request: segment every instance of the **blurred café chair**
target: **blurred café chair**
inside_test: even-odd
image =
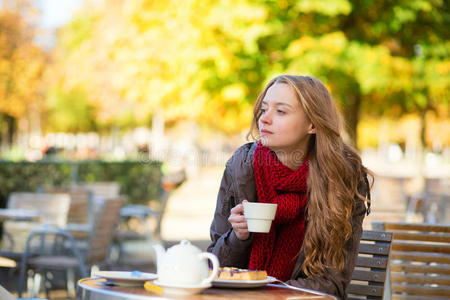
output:
[[[98,208],[92,231],[89,232],[89,236],[87,240],[82,242],[76,241],[68,231],[60,229],[54,230],[43,230],[32,233],[29,238],[30,244],[34,236],[41,236],[40,241],[46,236],[55,236],[55,234],[64,238],[64,242],[59,243],[66,247],[59,247],[64,251],[56,252],[42,251],[42,248],[36,248],[28,247],[23,256],[20,277],[19,294],[22,292],[23,282],[27,282],[25,276],[25,271],[28,269],[34,270],[34,282],[33,287],[29,288],[29,294],[34,295],[38,294],[41,286],[42,278],[46,288],[47,298],[52,284],[52,272],[66,272],[65,283],[69,295],[74,295],[77,269],[79,277],[88,277],[87,269],[90,268],[92,272],[102,266],[108,266],[110,249],[114,231],[119,219],[119,213],[124,201],[124,197],[119,196],[107,200],[103,199],[99,199]],[[56,244],[51,247],[59,249]]]
[[[18,293],[20,298],[22,295],[22,291],[26,273],[30,274],[29,270],[33,270],[33,278],[34,283],[32,288],[28,289],[28,296],[34,297],[38,295],[43,282],[46,292],[46,296],[49,297],[49,292],[51,285],[50,280],[56,276],[56,272],[62,273],[65,277],[68,294],[72,296],[74,293],[75,272],[78,270],[82,277],[87,277],[88,275],[81,255],[72,236],[66,231],[55,227],[47,226],[40,229],[35,230],[30,233],[27,239],[24,252],[22,257],[20,271],[18,286]]]
[[[44,187],[43,190],[46,193],[65,193],[69,194],[71,199],[67,219],[67,223],[64,228],[70,232],[76,240],[86,240],[93,226],[94,218],[92,213],[93,200],[92,193],[87,188],[78,186],[72,186],[68,187]]]
[[[120,185],[118,182],[112,181],[110,182],[82,182],[72,185],[73,187],[77,187],[76,186],[85,188],[91,192],[92,192],[93,196],[97,197],[110,198],[119,196],[120,192]]]

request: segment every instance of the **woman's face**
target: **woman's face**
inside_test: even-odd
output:
[[[309,139],[309,134],[314,132],[313,127],[297,99],[295,92],[288,84],[282,83],[276,83],[269,88],[262,102],[261,111],[261,115],[258,121],[258,125],[262,144],[275,151],[284,151],[288,153],[299,150],[306,151],[307,144]]]

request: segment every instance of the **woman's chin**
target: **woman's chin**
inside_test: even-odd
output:
[[[269,147],[269,142],[267,138],[263,136],[264,137],[261,137],[260,141],[263,146]]]

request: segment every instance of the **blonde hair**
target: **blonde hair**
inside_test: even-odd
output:
[[[316,130],[316,134],[311,136],[308,147],[309,167],[308,182],[307,227],[302,248],[305,254],[305,260],[301,270],[308,276],[322,275],[327,267],[333,267],[340,271],[344,270],[346,252],[344,246],[352,236],[352,227],[351,223],[352,213],[355,206],[355,195],[367,202],[371,201],[358,192],[357,188],[360,182],[365,182],[365,176],[372,173],[364,167],[357,152],[344,142],[341,135],[342,127],[342,118],[328,90],[318,79],[308,76],[301,76],[281,75],[271,80],[259,95],[255,104],[253,120],[247,137],[255,137],[258,127],[258,121],[261,115],[262,102],[268,89],[275,84],[280,83],[286,84],[294,90],[301,106]]]

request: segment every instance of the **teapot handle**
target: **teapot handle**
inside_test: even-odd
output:
[[[202,285],[205,284],[211,283],[214,279],[218,273],[219,269],[219,262],[217,258],[214,254],[206,252],[204,252],[199,254],[200,259],[207,259],[211,260],[213,268],[211,273],[210,276],[202,281]]]

